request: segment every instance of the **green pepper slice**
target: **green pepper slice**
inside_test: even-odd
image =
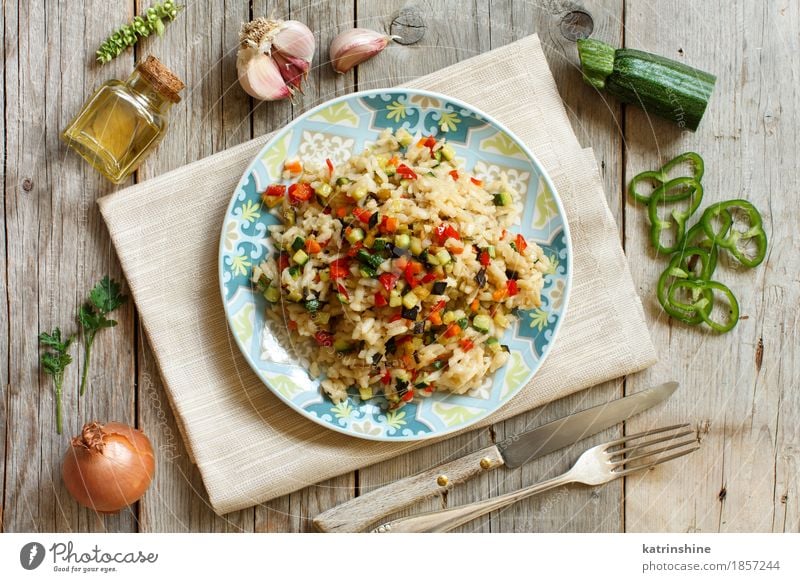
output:
[[[671,169],[678,165],[687,161],[692,165],[693,169],[692,175],[688,177],[700,182],[704,173],[704,163],[702,157],[698,154],[694,152],[686,152],[674,158],[662,166],[659,170],[642,172],[633,177],[629,185],[629,194],[636,200],[644,204],[648,204],[652,195],[648,196],[639,192],[638,185],[642,182],[649,182],[654,185],[657,189],[663,186],[670,181],[668,174]],[[686,197],[672,198],[666,195],[665,200],[670,202],[680,200]]]
[[[677,283],[682,280],[695,280],[693,270],[688,267],[688,262],[691,257],[698,256],[703,263],[701,274],[708,271],[710,264],[710,253],[704,249],[697,247],[692,247],[674,255],[670,262],[669,267],[660,275],[657,286],[657,299],[666,313],[679,321],[692,325],[696,325],[702,322],[703,318],[700,314],[700,309],[695,302],[700,299],[699,294],[693,292],[693,303],[673,302],[672,297],[672,290]],[[713,297],[709,292],[703,292],[706,301],[701,308],[710,310],[712,306],[711,301]]]
[[[686,233],[686,221],[692,216],[699,206],[703,197],[703,188],[701,184],[692,178],[681,177],[668,182],[652,193],[648,207],[648,214],[651,224],[650,236],[652,245],[659,254],[671,254],[680,249]],[[684,184],[689,188],[679,200],[689,197],[690,201],[689,208],[684,211],[673,210],[671,214],[673,220],[663,220],[658,215],[659,204],[666,203],[677,199],[667,200],[668,192],[679,182]],[[672,227],[673,221],[676,227],[675,243],[670,246],[666,246],[661,243],[661,234]]]
[[[758,210],[747,200],[736,199],[713,204],[706,209],[702,215],[701,222],[707,235],[714,243],[727,250],[742,264],[750,269],[757,266],[765,259],[767,246],[767,237],[763,227],[762,217]],[[748,218],[749,226],[746,231],[737,230],[733,225],[733,216],[730,209],[737,209],[744,212]],[[745,250],[738,245],[742,241],[752,241],[756,244],[756,254],[751,257],[745,254]],[[723,227],[719,232],[715,232],[713,221],[718,218],[723,221]],[[729,228],[724,228],[727,223]]]
[[[725,333],[735,327],[739,318],[739,307],[737,299],[729,288],[723,284],[715,281],[695,280],[682,279],[675,282],[670,288],[668,302],[678,308],[694,308],[696,312],[707,325],[719,333]],[[722,293],[728,301],[730,309],[729,320],[723,324],[711,319],[711,313],[716,300],[715,291]],[[700,297],[691,304],[686,304],[680,301],[676,295],[682,290],[689,290],[694,296]]]
[[[682,243],[680,252],[686,254],[691,250],[698,248],[706,251],[709,254],[707,260],[703,257],[695,253],[687,256],[688,262],[682,263],[687,267],[689,271],[695,272],[695,278],[709,279],[716,269],[718,260],[719,247],[706,234],[700,221],[687,231]],[[695,265],[699,260],[703,260],[703,267],[700,272],[696,272]]]

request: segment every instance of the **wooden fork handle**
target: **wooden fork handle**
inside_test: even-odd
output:
[[[493,445],[455,460],[373,490],[322,513],[313,520],[314,527],[321,532],[362,532],[377,521],[420,501],[439,495],[474,476],[505,464],[497,447]]]

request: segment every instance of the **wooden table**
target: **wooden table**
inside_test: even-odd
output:
[[[466,531],[800,531],[800,354],[797,331],[800,300],[800,242],[797,213],[800,159],[800,5],[793,0],[723,2],[588,0],[582,4],[557,0],[427,0],[402,17],[406,36],[425,34],[417,44],[395,46],[354,73],[335,75],[327,64],[329,43],[337,32],[354,24],[387,31],[406,4],[402,0],[293,2],[238,1],[191,1],[162,38],[149,38],[105,67],[93,64],[93,52],[112,28],[148,7],[149,0],[3,3],[3,219],[0,290],[8,311],[0,320],[0,426],[1,520],[3,531],[308,531],[310,517],[379,483],[423,469],[450,456],[510,435],[532,421],[538,424],[671,378],[683,385],[667,404],[627,423],[626,432],[659,422],[688,420],[698,425],[705,445],[678,472],[662,469],[597,489],[567,488],[537,497],[468,525]],[[580,142],[593,147],[661,360],[648,371],[586,391],[480,433],[457,438],[303,490],[258,507],[219,517],[211,511],[198,471],[187,458],[151,352],[132,304],[119,312],[119,326],[97,337],[89,394],[77,397],[80,364],[70,366],[65,397],[65,435],[56,436],[51,381],[38,372],[38,332],[71,327],[77,305],[104,274],[121,279],[121,269],[94,201],[115,188],[60,143],[58,135],[94,88],[109,78],[125,78],[142,55],[155,53],[185,80],[184,102],[174,108],[168,137],[135,177],[139,182],[277,128],[316,103],[353,90],[389,86],[534,33],[539,34]],[[722,271],[741,302],[742,318],[735,331],[719,338],[665,319],[654,298],[655,283],[663,264],[648,248],[645,213],[622,194],[628,178],[688,149],[704,155],[707,202],[745,196],[763,210],[771,244],[767,261],[753,272]],[[574,43],[567,39],[592,19],[596,37],[617,45],[646,49],[717,73],[717,89],[699,132],[691,134],[599,94],[580,80]],[[75,505],[60,479],[60,460],[71,435],[90,419],[123,421],[143,428],[158,449],[159,475],[146,497],[132,509],[105,518]],[[319,51],[304,93],[290,103],[253,103],[236,83],[235,56],[239,23],[270,13],[304,21],[317,32]],[[509,491],[567,468],[579,450],[574,448],[513,471],[495,471],[451,492],[444,504],[458,504]],[[597,442],[623,433],[621,425],[591,440]],[[422,508],[438,508],[443,500],[432,500]]]

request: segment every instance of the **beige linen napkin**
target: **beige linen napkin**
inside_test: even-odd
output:
[[[288,408],[263,385],[244,360],[229,333],[222,306],[217,275],[218,247],[223,214],[241,174],[269,136],[264,136],[101,199],[99,202],[191,453],[199,467],[213,508],[222,514],[274,498],[319,481],[378,462],[425,443],[379,443],[349,437],[321,427]],[[591,151],[579,149],[536,35],[512,44],[462,62],[413,82],[408,85],[446,93],[487,111],[509,127],[532,149],[549,173],[566,207],[574,249],[574,282],[568,311],[552,353],[530,384],[507,405],[480,425],[492,424],[581,389],[652,365],[655,356],[640,304],[629,273]]]

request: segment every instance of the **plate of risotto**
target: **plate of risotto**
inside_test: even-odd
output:
[[[426,440],[466,428],[498,410],[525,386],[536,391],[535,375],[551,350],[566,311],[572,277],[572,255],[568,225],[560,199],[540,163],[520,140],[493,118],[454,98],[421,90],[383,89],[355,93],[329,101],[305,113],[273,136],[247,168],[228,205],[221,234],[219,269],[222,298],[231,334],[249,364],[270,390],[293,409],[322,426],[360,438],[387,441]]]

